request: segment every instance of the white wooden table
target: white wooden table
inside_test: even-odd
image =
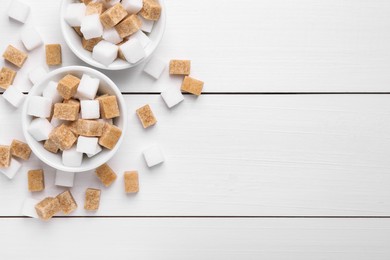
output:
[[[102,188],[101,209],[95,214],[86,213],[81,207],[69,217],[59,217],[47,223],[20,216],[20,207],[26,197],[42,198],[62,190],[54,187],[54,171],[32,157],[12,182],[0,176],[0,259],[76,259],[96,257],[102,259],[286,259],[390,259],[390,0],[294,0],[243,0],[239,1],[205,0],[166,0],[168,19],[166,34],[156,54],[167,61],[172,58],[193,59],[193,76],[205,81],[205,93],[198,99],[186,94],[184,103],[172,110],[167,109],[158,94],[167,87],[180,87],[180,80],[170,78],[166,73],[157,83],[142,72],[142,66],[129,72],[106,72],[119,86],[125,95],[129,112],[129,126],[123,146],[110,164],[119,175],[118,181],[108,189],[102,187],[92,172],[77,174],[76,185],[72,190],[81,206],[85,187]],[[47,43],[62,43],[64,65],[85,65],[68,50],[59,30],[59,0],[26,0],[33,9],[27,25],[36,25]],[[8,143],[15,138],[23,139],[20,118],[20,110],[14,110],[0,97],[0,143]],[[19,36],[22,26],[7,19],[6,8],[0,8],[0,52],[10,43],[21,47]],[[47,191],[31,195],[27,191],[26,171],[41,166],[45,168]],[[25,76],[33,66],[44,62],[43,48],[30,52],[30,57],[14,84],[26,92],[32,87]],[[142,130],[134,113],[135,109],[146,103],[151,104],[160,122],[148,131]],[[165,164],[152,169],[146,167],[141,155],[143,149],[155,143],[162,147],[166,156]],[[122,173],[130,168],[140,171],[141,192],[134,196],[126,196],[123,191]],[[13,0],[2,0],[2,6],[6,7]]]

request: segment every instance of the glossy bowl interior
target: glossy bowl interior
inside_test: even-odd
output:
[[[113,81],[100,72],[90,68],[78,66],[71,66],[58,69],[48,74],[46,78],[37,83],[30,91],[25,102],[22,113],[22,122],[23,132],[27,142],[33,152],[41,161],[54,168],[62,171],[71,172],[82,172],[92,170],[105,163],[110,160],[119,148],[123,140],[126,131],[127,121],[127,111],[124,99],[120,91]],[[42,142],[38,142],[28,133],[28,127],[34,117],[27,115],[28,104],[31,97],[42,95],[44,89],[50,81],[55,81],[57,82],[67,74],[71,74],[80,78],[84,73],[100,80],[99,94],[106,94],[115,95],[117,98],[118,104],[120,111],[120,117],[114,119],[112,123],[122,129],[122,135],[116,146],[111,150],[105,149],[94,157],[88,158],[85,154],[83,160],[81,167],[70,167],[62,165],[62,158],[61,153],[54,154],[44,149]]]
[[[72,0],[62,0],[60,16],[61,31],[66,42],[69,47],[73,52],[76,56],[88,64],[95,67],[100,69],[113,70],[122,70],[131,68],[136,66],[140,64],[144,61],[148,59],[154,52],[160,43],[162,39],[165,30],[166,22],[166,14],[164,0],[158,0],[162,7],[162,11],[160,19],[154,23],[153,31],[148,35],[152,42],[147,46],[145,50],[146,54],[145,58],[136,63],[132,64],[120,59],[118,59],[108,66],[106,66],[96,61],[92,57],[92,53],[84,49],[82,45],[80,36],[76,33],[72,27],[68,25],[64,18],[65,13],[67,5],[76,1]]]

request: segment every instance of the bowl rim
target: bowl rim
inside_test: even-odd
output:
[[[127,107],[123,95],[117,85],[107,76],[101,72],[95,69],[83,66],[68,66],[54,70],[47,74],[45,78],[41,80],[31,88],[25,100],[22,111],[22,128],[23,134],[27,143],[33,152],[36,157],[43,162],[48,165],[55,169],[67,172],[84,172],[92,170],[107,162],[116,154],[120,147],[123,142],[127,128]],[[121,129],[122,130],[122,134],[116,145],[113,149],[109,151],[99,165],[92,165],[88,166],[72,167],[61,165],[56,164],[51,161],[40,153],[34,145],[30,144],[29,140],[32,138],[27,129],[28,127],[28,117],[27,112],[29,99],[33,96],[37,96],[33,93],[39,89],[45,81],[49,80],[55,76],[64,73],[70,72],[71,71],[76,71],[88,74],[92,76],[99,76],[113,91],[117,97],[118,101],[118,105],[121,110],[122,114],[121,114],[123,125]]]
[[[129,69],[135,67],[148,60],[154,53],[160,44],[164,35],[166,27],[166,8],[164,0],[159,0],[161,7],[162,5],[162,10],[160,20],[162,24],[161,30],[157,33],[157,40],[153,41],[156,43],[153,46],[152,50],[149,55],[145,57],[136,63],[132,64],[127,62],[126,64],[117,65],[114,67],[106,66],[92,59],[87,57],[81,53],[78,49],[71,41],[66,33],[66,27],[69,27],[64,18],[65,8],[65,3],[70,0],[62,0],[61,5],[59,19],[60,19],[61,31],[63,37],[67,45],[71,50],[79,59],[93,67],[101,69],[114,71],[121,70]]]

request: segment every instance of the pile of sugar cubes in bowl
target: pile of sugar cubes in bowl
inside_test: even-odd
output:
[[[135,65],[151,55],[158,43],[152,43],[152,39],[149,37],[154,27],[162,15],[162,6],[158,0],[83,0],[76,2],[69,0],[64,1],[68,4],[64,5],[63,18],[69,28],[73,28],[72,32],[73,36],[77,36],[79,39],[77,43],[78,49],[75,53],[86,62],[91,58],[96,62],[106,68],[115,63],[124,63],[130,67]],[[65,34],[65,38],[72,49],[71,45]],[[160,38],[154,40],[159,42]]]

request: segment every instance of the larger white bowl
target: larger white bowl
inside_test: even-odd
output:
[[[146,54],[145,58],[136,63],[132,64],[122,60],[118,59],[113,63],[108,66],[106,66],[96,61],[92,57],[92,53],[86,50],[82,46],[81,39],[79,35],[74,31],[72,27],[68,25],[64,18],[66,12],[66,8],[68,4],[76,2],[73,0],[63,0],[61,5],[60,20],[62,33],[65,40],[67,44],[76,56],[88,64],[97,68],[109,70],[121,70],[131,68],[136,66],[140,64],[144,61],[148,59],[154,52],[160,43],[162,39],[165,30],[166,22],[166,12],[165,7],[164,0],[158,0],[162,7],[162,11],[160,19],[154,23],[153,31],[148,35],[152,42],[147,46],[145,50]]]
[[[96,168],[110,160],[120,147],[126,132],[127,122],[127,111],[125,102],[120,91],[113,81],[100,72],[87,67],[75,66],[71,66],[58,69],[48,74],[46,78],[35,85],[30,91],[23,108],[22,115],[22,122],[23,132],[27,142],[35,155],[42,161],[48,165],[56,169],[67,172],[82,172],[91,170]],[[103,149],[102,152],[91,158],[87,158],[85,154],[81,167],[67,167],[62,164],[62,158],[61,154],[54,154],[46,150],[41,142],[37,142],[28,132],[28,128],[33,118],[27,114],[28,105],[29,101],[32,96],[38,96],[42,95],[44,89],[50,81],[58,81],[69,73],[80,78],[84,73],[100,80],[99,93],[104,94],[116,95],[120,112],[120,117],[114,119],[114,125],[118,126],[122,131],[122,135],[113,150]]]

